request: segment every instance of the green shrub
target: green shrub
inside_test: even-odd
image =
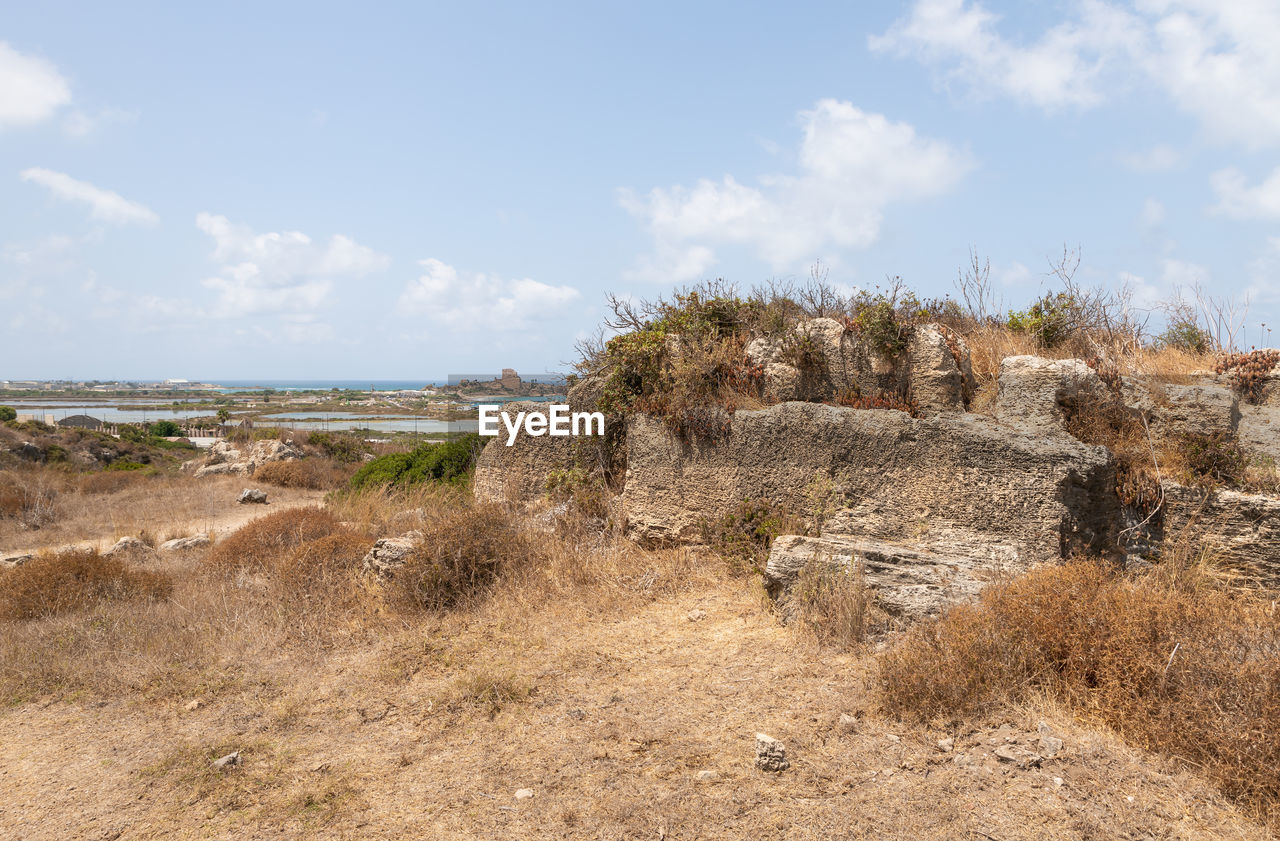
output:
[[[1157,338],[1160,345],[1200,355],[1209,353],[1213,348],[1215,344],[1211,335],[1193,322],[1185,319],[1180,319],[1169,324],[1166,330]]]
[[[5,406],[0,406],[0,422],[15,421],[17,415],[16,410],[11,407]]]
[[[328,457],[340,462],[353,463],[360,461],[368,449],[363,439],[358,436],[346,434],[338,434],[327,432],[312,432],[306,439],[307,444],[318,448]]]
[[[1067,292],[1059,292],[1052,295],[1046,295],[1035,302],[1025,312],[1010,311],[1006,327],[1012,332],[1032,335],[1044,348],[1052,348],[1061,344],[1074,333],[1079,325],[1082,304],[1075,296]]]
[[[116,460],[106,466],[103,470],[110,471],[133,471],[146,469],[148,465],[128,460]]]
[[[181,435],[181,429],[178,424],[171,420],[161,420],[151,424],[149,431],[150,435],[158,437],[176,437]]]
[[[473,433],[447,442],[424,444],[409,452],[389,454],[376,459],[361,467],[351,479],[349,485],[353,490],[382,485],[398,485],[405,486],[434,481],[445,482],[459,482],[468,479],[485,440]]]

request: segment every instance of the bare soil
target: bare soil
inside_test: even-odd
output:
[[[832,654],[779,625],[751,578],[702,576],[681,590],[649,593],[642,578],[628,584],[636,596],[622,604],[573,597],[519,608],[506,598],[462,615],[403,624],[360,646],[263,658],[260,671],[234,684],[180,698],[50,697],[0,711],[0,837],[15,839],[220,838],[921,839],[1267,838],[1265,834],[1194,776],[1041,706],[953,731],[906,727],[875,710],[871,653]],[[995,748],[1012,743],[1036,750],[1036,726],[1043,717],[1066,743],[1061,755],[1025,771],[994,758]],[[785,742],[792,767],[777,774],[754,769],[754,736],[761,731]],[[211,760],[236,750],[240,766],[214,771]],[[946,735],[956,740],[950,753],[936,745]]]

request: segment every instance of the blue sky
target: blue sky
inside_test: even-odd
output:
[[[921,0],[896,4],[613,3],[347,4],[0,4],[0,377],[437,378],[462,370],[561,370],[576,338],[595,329],[606,291],[652,298],[679,283],[720,276],[746,286],[773,278],[802,278],[819,258],[842,287],[868,286],[893,273],[928,295],[948,293],[971,248],[986,256],[1008,305],[1023,304],[1046,284],[1047,258],[1077,244],[1084,254],[1079,278],[1112,287],[1129,284],[1140,307],[1194,286],[1250,304],[1244,341],[1259,345],[1277,309],[1280,236],[1280,7],[1272,2],[1177,0],[1014,3]]]

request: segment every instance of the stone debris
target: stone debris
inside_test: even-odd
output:
[[[239,751],[235,751],[213,761],[212,766],[215,770],[229,770],[240,766],[242,762]]]
[[[940,751],[950,753],[954,748],[954,739],[950,737],[946,737],[938,740],[936,744]]]
[[[398,537],[378,539],[363,558],[362,569],[376,575],[380,578],[388,578],[394,575],[395,571],[405,564],[409,556],[420,544],[423,538],[422,531],[413,530]]]
[[[206,534],[202,533],[181,538],[172,539],[161,544],[159,550],[167,552],[180,552],[193,550],[208,547],[211,543],[211,538]]]
[[[267,504],[268,500],[266,492],[259,489],[254,489],[246,488],[241,491],[237,500],[238,504]]]
[[[1042,721],[1038,724],[1039,744],[1039,752],[1045,758],[1054,758],[1059,754],[1063,747],[1063,740],[1055,735],[1053,731],[1046,722]]]
[[[533,789],[522,788],[515,791],[514,798],[519,801],[529,799],[535,797]]]
[[[157,555],[156,550],[137,537],[127,536],[121,538],[111,547],[103,553],[104,557],[142,561],[148,561],[156,559]]]
[[[701,770],[696,773],[696,778],[701,781],[708,781],[716,778],[717,775],[715,771],[711,770]]]
[[[5,557],[0,560],[0,568],[14,568],[32,560],[34,556],[30,554],[21,554]]]
[[[790,763],[786,756],[785,746],[777,740],[763,733],[756,733],[755,738],[755,745],[756,751],[755,766],[761,770],[771,772],[780,772],[789,768]]]
[[[1042,756],[1020,746],[1012,744],[1007,744],[996,747],[994,754],[999,761],[1014,765],[1021,770],[1026,770],[1033,767],[1039,767],[1042,761]]]
[[[689,622],[698,622],[705,618],[707,615],[706,611],[701,609],[693,609],[686,615]]]

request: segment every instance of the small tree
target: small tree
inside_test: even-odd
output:
[[[0,422],[12,421],[16,419],[17,414],[14,408],[6,406],[0,406]]]
[[[151,425],[149,431],[151,435],[158,437],[178,437],[181,433],[181,429],[178,424],[171,420],[160,420]]]

